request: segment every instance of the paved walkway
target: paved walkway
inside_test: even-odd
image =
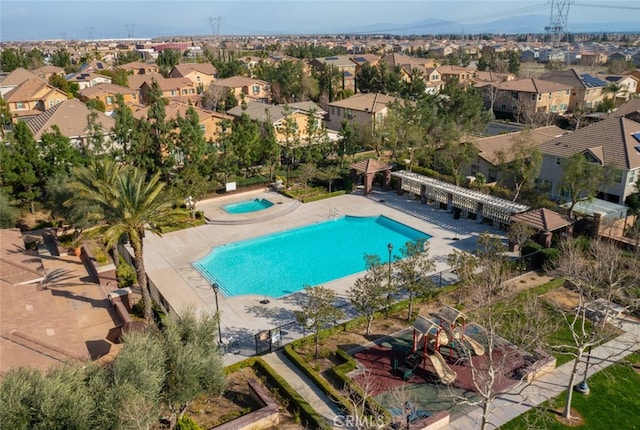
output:
[[[314,410],[324,417],[332,425],[335,417],[343,416],[344,412],[333,402],[305,375],[286,357],[282,351],[278,351],[264,356],[263,359],[283,378],[291,385],[293,389],[303,397],[310,405]]]
[[[501,396],[492,403],[489,420],[490,428],[497,428],[547,400],[558,395],[566,389],[574,362],[574,360],[562,365],[525,388],[518,394]],[[596,348],[592,349],[588,377],[623,359],[640,347],[640,322],[632,319],[618,319],[618,323],[625,333],[615,339]],[[457,417],[452,417],[452,421],[445,429],[468,430],[480,427],[481,419],[481,408],[477,407],[473,409],[464,411],[464,415]],[[576,383],[582,381],[584,365],[580,364],[580,367]],[[577,392],[575,396],[581,396]]]

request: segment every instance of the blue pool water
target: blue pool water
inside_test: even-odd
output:
[[[268,200],[264,199],[254,199],[226,205],[223,206],[223,208],[227,213],[234,214],[240,214],[259,211],[273,206],[273,203]]]
[[[387,244],[393,244],[393,255],[397,255],[406,242],[431,236],[383,216],[371,217],[356,217],[347,216],[265,236],[215,247],[207,256],[192,264],[210,281],[218,283],[226,296],[234,296],[251,294],[268,296],[277,298],[303,289],[305,285],[317,285],[365,270],[364,254],[378,254],[385,264],[388,260]]]

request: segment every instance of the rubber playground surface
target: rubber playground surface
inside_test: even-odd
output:
[[[361,385],[367,384],[371,393],[383,406],[392,411],[398,407],[400,392],[421,410],[431,414],[443,410],[450,410],[464,398],[473,398],[476,394],[477,390],[468,360],[472,361],[474,367],[482,374],[482,369],[488,368],[488,359],[486,355],[472,357],[460,360],[455,349],[449,346],[440,346],[440,353],[446,364],[455,374],[455,378],[451,384],[443,384],[436,372],[431,360],[423,355],[424,345],[423,341],[418,347],[417,352],[412,358],[416,358],[416,362],[406,361],[412,356],[413,328],[408,328],[402,332],[381,339],[372,345],[353,354],[354,358],[363,366],[367,368],[369,372],[354,377]],[[502,368],[493,388],[497,390],[502,390],[519,382],[518,369],[526,365],[527,361],[517,348],[506,342],[500,342],[500,346],[494,349],[493,357]],[[432,356],[433,350],[426,353]],[[473,327],[468,327],[469,331],[473,331]],[[476,375],[477,382],[481,382]],[[405,372],[407,368],[413,369]],[[481,339],[475,339],[482,343]]]

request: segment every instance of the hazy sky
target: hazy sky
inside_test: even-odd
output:
[[[135,0],[21,1],[1,0],[0,5],[0,40],[5,41],[11,40],[96,38],[144,37],[185,34],[204,35],[213,34],[216,23],[215,18],[220,17],[220,34],[271,34],[355,32],[383,32],[401,34],[421,33],[425,29],[415,23],[431,19],[451,21],[462,32],[466,25],[470,31],[477,30],[477,24],[504,19],[526,26],[527,17],[533,15],[549,17],[551,10],[550,1],[508,0],[481,1],[459,0],[438,1],[434,0],[395,1],[365,0],[242,0],[225,1],[205,0],[188,1],[170,0]],[[640,32],[640,2],[611,0],[575,0],[570,9],[569,26],[590,23],[635,22]],[[432,32],[440,32],[435,24]]]

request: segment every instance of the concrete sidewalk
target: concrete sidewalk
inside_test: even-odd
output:
[[[337,404],[330,400],[325,393],[321,390],[288,359],[281,350],[264,356],[263,359],[305,399],[315,411],[324,417],[329,424],[333,426],[334,418],[344,416],[344,412],[339,408]]]
[[[510,394],[501,396],[492,402],[489,420],[490,428],[497,428],[518,416],[539,405],[545,401],[558,395],[566,389],[574,363],[573,360],[560,366],[550,373],[536,380],[517,394]],[[623,359],[635,351],[640,347],[640,322],[633,319],[618,319],[619,327],[626,332],[618,337],[596,348],[592,349],[588,377]],[[468,430],[480,427],[481,420],[481,406],[464,411],[464,415],[456,417],[445,429]],[[584,375],[584,365],[580,363],[576,383],[580,382]]]

